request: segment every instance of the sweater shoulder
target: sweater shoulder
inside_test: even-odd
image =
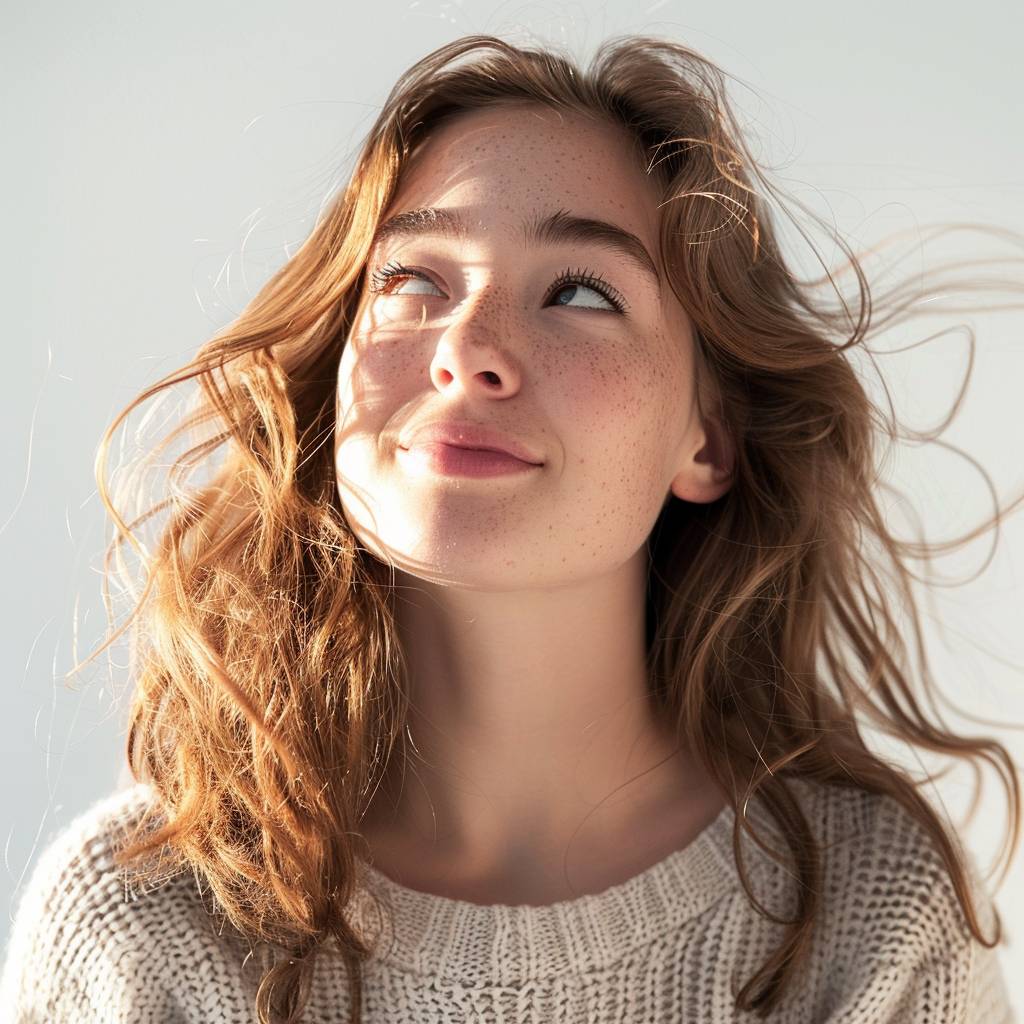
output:
[[[800,779],[793,788],[819,848],[818,913],[806,967],[809,987],[800,989],[800,997],[811,1000],[820,1019],[852,1024],[870,1021],[987,1020],[1009,1021],[1007,989],[997,950],[981,944],[973,934],[941,847],[926,823],[893,796],[851,787],[828,786]],[[995,903],[974,856],[945,810],[921,789],[963,872],[965,891],[986,941],[994,941],[998,923]],[[796,913],[799,884],[787,845],[775,833],[773,846],[786,854],[784,864],[764,860],[770,881],[764,882],[769,905],[786,918]],[[760,965],[782,937],[781,927],[775,926],[757,934],[742,955],[744,969]]]
[[[104,797],[65,826],[41,853],[17,901],[0,988],[1,1005],[16,1008],[13,1019],[21,1023],[60,1019],[111,1019],[178,1019],[171,984],[164,982],[169,962],[184,951],[201,944],[201,933],[212,929],[192,874],[174,876],[147,891],[132,882],[132,876],[115,861],[115,854],[140,823],[155,819],[155,806],[149,786],[135,785]]]
[[[126,899],[122,874],[114,864],[114,851],[123,837],[140,819],[150,805],[148,788],[138,785],[111,794],[98,801],[63,827],[41,852],[20,895],[16,919],[20,923],[58,916],[57,922],[69,913],[77,916],[102,910],[102,920]]]
[[[965,889],[984,934],[990,937],[995,933],[995,905],[972,851],[945,812],[923,793],[943,833],[950,841],[954,864],[948,865],[941,846],[929,827],[913,812],[892,796],[854,791],[844,796],[851,806],[850,817],[859,826],[852,841],[849,885],[851,898],[857,901],[889,955],[905,954],[911,947],[922,961],[946,958],[957,948],[965,951],[974,941],[954,883],[952,867],[958,864],[962,869]]]
[[[42,918],[53,919],[57,923],[68,918],[88,917],[98,926],[132,913],[131,905],[138,897],[128,883],[129,875],[115,863],[115,853],[147,814],[152,814],[154,805],[149,787],[135,785],[111,794],[96,802],[61,829],[40,854],[20,897],[16,919],[36,921]]]
[[[819,952],[820,975],[826,979],[838,1020],[868,1020],[880,1005],[890,1006],[893,1019],[930,1020],[927,1007],[945,1006],[938,1019],[1007,1020],[1009,999],[997,948],[983,946],[974,935],[943,852],[927,825],[893,796],[852,789],[828,789],[819,793],[818,814],[834,846],[825,855],[823,932]],[[974,854],[945,811],[922,790],[962,869],[965,892],[983,936],[991,943],[1002,928],[995,901]]]
[[[849,905],[879,942],[890,945],[892,953],[907,952],[908,941],[920,943],[922,957],[948,957],[953,938],[965,949],[971,940],[970,928],[962,912],[951,872],[938,842],[922,819],[891,795],[874,793],[858,788],[826,787],[801,781],[805,809],[821,848],[826,890],[833,905]],[[994,930],[993,900],[980,873],[975,855],[944,812],[922,792],[952,847],[954,857],[963,869],[967,891],[976,909],[981,927],[990,937]]]

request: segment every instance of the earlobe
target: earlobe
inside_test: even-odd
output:
[[[709,503],[716,500],[726,493],[733,484],[735,469],[735,447],[729,432],[718,417],[706,416],[704,420],[700,443],[696,452],[689,458],[688,463],[676,476],[672,483],[672,493],[682,500],[698,503]]]

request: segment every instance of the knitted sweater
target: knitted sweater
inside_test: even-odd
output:
[[[601,892],[545,906],[480,905],[408,889],[363,863],[351,909],[367,936],[380,923],[374,955],[363,968],[365,1024],[419,1024],[423,1022],[671,1024],[760,1020],[755,1014],[736,1010],[733,996],[776,947],[784,930],[751,907],[736,870],[731,841],[734,813],[728,805],[695,840],[633,877]],[[262,969],[226,935],[218,933],[190,872],[143,893],[131,892],[111,859],[112,836],[153,794],[143,786],[110,795],[74,821],[45,850],[20,898],[0,987],[0,1015],[15,1023],[249,1024],[256,1020],[253,999]],[[823,912],[809,948],[811,961],[770,1021],[841,1024],[1012,1024],[1014,1017],[997,954],[972,939],[941,861],[919,825],[891,798],[797,782],[792,783],[821,842],[833,845],[824,859]],[[792,874],[741,833],[743,859],[756,896],[776,915],[791,915],[796,907]],[[344,965],[336,950],[319,958],[304,1021],[314,1024],[347,1023],[348,991]],[[969,878],[985,936],[994,935],[993,903],[968,849]],[[747,810],[780,851],[786,847],[755,798]],[[372,888],[385,898],[388,912],[374,919],[366,896]]]

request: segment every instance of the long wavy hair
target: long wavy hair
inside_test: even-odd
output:
[[[111,423],[100,445],[96,470],[101,496],[115,526],[107,558],[133,598],[132,612],[103,646],[130,629],[132,683],[127,754],[133,777],[152,786],[160,811],[117,855],[143,877],[192,870],[236,932],[284,951],[262,971],[255,1006],[261,1022],[302,1020],[317,954],[333,944],[349,972],[352,1022],[362,1020],[362,965],[374,950],[347,914],[357,878],[361,818],[392,757],[404,757],[404,661],[395,627],[393,572],[359,545],[343,517],[333,460],[337,367],[363,293],[365,262],[382,215],[421,143],[461,113],[523,100],[625,127],[661,193],[659,247],[670,286],[694,325],[703,411],[721,416],[736,445],[735,483],[722,498],[703,506],[668,497],[648,540],[647,663],[652,705],[715,780],[737,814],[732,840],[743,888],[759,913],[787,927],[780,945],[736,994],[736,1007],[768,1016],[808,958],[814,925],[822,910],[821,851],[790,783],[796,778],[893,797],[924,827],[941,854],[974,939],[990,948],[1000,942],[982,935],[956,838],[919,790],[938,775],[919,780],[870,750],[860,731],[863,721],[911,745],[971,763],[987,761],[1001,774],[1012,815],[1012,856],[1018,841],[1021,791],[1013,758],[994,738],[960,736],[928,718],[914,691],[933,697],[909,563],[964,545],[1005,516],[1006,508],[961,538],[941,545],[897,539],[880,508],[879,441],[911,437],[870,398],[852,352],[909,317],[921,292],[916,278],[873,296],[859,258],[839,236],[844,265],[813,280],[798,279],[782,257],[772,206],[787,207],[746,144],[718,66],[682,45],[646,36],[606,40],[585,70],[553,49],[523,47],[478,34],[442,46],[401,75],[359,151],[349,180],[295,254],[269,279],[237,319],[206,343],[189,363],[143,392]],[[195,390],[195,402],[139,465],[154,466],[180,438],[188,443],[167,467],[167,495],[146,505],[138,475],[116,493],[105,482],[110,441],[135,407],[184,383]],[[773,917],[752,893],[740,851],[741,832],[757,833],[744,811],[755,794],[778,823],[793,859],[797,901],[793,920]],[[127,542],[144,568],[144,587],[122,558]],[[913,686],[904,631],[913,639],[921,663]],[[160,523],[150,544],[138,537],[146,522]],[[839,286],[852,273],[854,296]]]

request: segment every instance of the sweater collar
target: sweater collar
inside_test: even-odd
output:
[[[736,813],[727,803],[715,819],[687,844],[626,881],[596,893],[543,906],[494,904],[484,905],[423,892],[401,885],[361,860],[363,883],[354,913],[375,949],[373,960],[434,979],[447,978],[465,984],[482,983],[516,985],[532,979],[606,967],[664,933],[680,929],[740,884],[734,865],[731,836]]]

